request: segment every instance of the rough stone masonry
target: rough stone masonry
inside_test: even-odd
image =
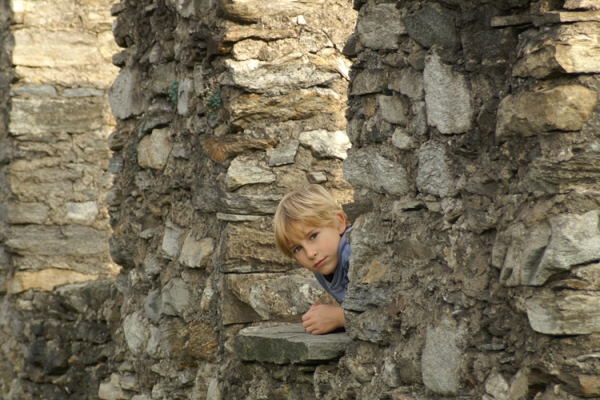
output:
[[[2,332],[0,389],[5,398],[158,399],[563,399],[600,398],[599,358],[600,216],[598,209],[598,114],[600,16],[596,2],[587,0],[409,1],[316,0],[312,1],[204,0],[174,1],[128,0],[112,5],[114,39],[122,49],[111,58],[120,69],[108,96],[117,125],[106,141],[113,157],[96,160],[117,175],[106,199],[112,230],[109,254],[122,268],[116,279],[63,285],[14,289],[25,272],[45,270],[47,260],[63,259],[69,273],[85,262],[97,267],[103,241],[78,230],[89,225],[57,223],[61,237],[90,238],[98,250],[93,256],[64,253],[33,255],[33,242],[4,234],[1,269],[7,288],[0,311]],[[353,221],[350,287],[345,303],[347,328],[338,341],[313,339],[293,325],[314,300],[329,301],[311,276],[277,253],[272,238],[272,213],[283,193],[307,183],[322,183],[344,204]],[[46,86],[10,96],[9,83],[21,33],[11,31],[12,11],[1,1],[0,40],[4,44],[0,62],[1,137],[4,143],[47,134],[36,121],[13,118],[31,96],[45,107],[56,101]],[[36,153],[21,159],[2,154],[3,179],[37,167],[47,156],[47,147],[30,144]],[[45,210],[39,207],[20,214],[6,212],[2,223],[18,232],[36,231]],[[76,131],[77,121],[65,121],[56,136],[67,130],[72,137],[96,129],[95,125]],[[83,198],[76,198],[71,214],[91,216]],[[2,188],[3,207],[20,194],[6,184]],[[43,185],[36,185],[26,193],[35,199]],[[67,204],[59,199],[45,204],[59,208]],[[66,240],[75,249],[96,249]],[[50,271],[44,282],[64,272]],[[55,140],[30,140],[35,143],[59,143]],[[80,147],[94,154],[92,143]]]

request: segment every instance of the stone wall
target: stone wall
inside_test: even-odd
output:
[[[354,340],[339,367],[346,367],[353,379],[338,379],[336,387],[352,388],[359,398],[377,398],[388,391],[403,399],[401,392],[430,393],[434,398],[468,396],[489,399],[600,397],[595,356],[598,337],[597,312],[598,246],[597,135],[600,118],[597,102],[599,88],[597,59],[598,15],[589,2],[528,1],[464,2],[453,1],[384,3],[355,1],[360,13],[355,34],[357,58],[352,67],[347,131],[354,146],[344,164],[344,176],[356,189],[355,200],[373,202],[373,210],[357,218],[352,235],[351,286],[345,302],[348,333]]]
[[[0,3],[0,188],[0,292],[3,296],[0,305],[0,397],[7,399],[97,398],[99,383],[111,376],[108,362],[117,352],[111,340],[111,332],[119,318],[114,280],[120,269],[110,258],[108,244],[110,226],[105,197],[119,166],[111,163],[106,139],[115,125],[107,100],[107,92],[118,71],[110,62],[117,49],[111,30],[110,2],[42,1],[16,1]]]
[[[1,388],[8,398],[197,399],[525,399],[550,400],[600,397],[597,365],[599,228],[597,184],[598,72],[597,42],[600,19],[594,2],[583,0],[416,1],[332,0],[263,2],[234,0],[124,1],[112,6],[114,38],[122,50],[111,59],[121,69],[108,94],[117,129],[106,140],[113,155],[106,168],[117,177],[105,200],[111,220],[110,256],[122,269],[116,280],[17,291],[19,278],[40,260],[63,260],[63,253],[37,255],[6,235],[1,265],[9,287],[0,316],[6,341],[1,347]],[[350,288],[345,301],[347,332],[315,338],[298,330],[299,317],[314,300],[329,301],[312,277],[275,251],[272,234],[272,214],[283,193],[309,183],[321,183],[343,203],[353,222]],[[29,70],[15,65],[20,80],[13,85],[11,120],[11,155],[1,156],[5,182],[21,164],[33,171],[34,159],[50,152],[40,144],[20,148],[18,142],[60,143],[62,130],[50,140],[32,140],[44,134],[19,121],[19,103],[50,95],[45,84],[26,85]],[[101,201],[96,219],[74,223],[64,200],[41,200],[64,236],[105,225]],[[28,232],[52,223],[30,220],[40,212],[26,211],[27,221],[14,221],[15,212],[5,213],[3,232]],[[34,69],[50,80],[75,74],[69,65],[61,65],[66,74],[42,65]],[[8,22],[0,21],[0,38],[10,53]],[[64,100],[67,85],[57,84],[49,99]],[[89,265],[74,264],[68,270],[90,274]],[[18,165],[19,153],[42,148]],[[3,205],[19,194],[3,190]],[[8,102],[8,92],[0,78],[0,97]],[[91,68],[81,77],[89,78],[101,73]],[[69,243],[65,249],[88,247]]]
[[[259,379],[271,386],[264,373],[239,380],[255,371],[239,362],[234,354],[234,335],[250,323],[297,322],[315,299],[329,300],[312,275],[279,254],[274,245],[271,218],[284,193],[310,182],[324,184],[341,203],[352,201],[353,189],[342,177],[342,161],[350,144],[344,128],[350,61],[342,52],[355,24],[356,14],[347,1],[332,0],[311,2],[213,1],[175,2],[121,2],[113,7],[115,40],[124,49],[112,59],[122,70],[112,86],[109,100],[117,122],[117,130],[109,139],[113,163],[124,166],[107,197],[114,231],[110,244],[112,258],[122,266],[122,326],[113,339],[126,348],[123,361],[137,377],[138,387],[124,387],[122,370],[100,386],[103,393],[120,393],[118,398],[150,399],[176,398],[213,399],[264,396],[285,396],[286,391],[297,398],[313,392],[311,383],[297,381],[292,389],[280,387],[254,388]],[[311,373],[300,374],[305,381]]]

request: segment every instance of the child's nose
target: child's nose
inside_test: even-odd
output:
[[[307,255],[310,259],[312,259],[316,257],[318,252],[317,251],[316,247],[312,246],[307,246],[305,248]]]

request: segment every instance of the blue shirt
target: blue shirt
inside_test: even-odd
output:
[[[350,231],[353,228],[348,228],[341,237],[338,249],[338,263],[330,283],[322,274],[314,273],[314,274],[319,284],[341,304],[345,297],[347,291],[349,280],[348,276],[349,266],[349,258],[351,253],[351,249],[346,239],[346,233]]]

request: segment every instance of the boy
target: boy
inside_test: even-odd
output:
[[[346,240],[345,235],[349,228],[346,214],[331,195],[319,185],[311,185],[306,188],[288,193],[279,204],[274,218],[276,245],[283,254],[298,261],[303,267],[313,272],[320,285],[341,304],[347,291],[350,247]],[[316,302],[302,318],[303,325],[307,332],[314,334],[324,334],[345,326],[343,307],[323,304]]]

